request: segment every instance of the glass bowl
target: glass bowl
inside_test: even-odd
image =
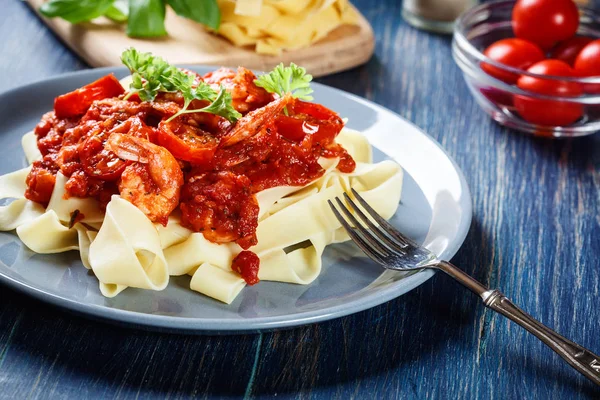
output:
[[[515,1],[504,0],[484,3],[465,12],[456,22],[452,46],[453,58],[462,71],[466,82],[471,92],[482,109],[496,121],[502,125],[522,131],[542,136],[555,137],[571,137],[588,135],[600,131],[600,91],[594,90],[576,97],[549,96],[523,90],[514,85],[508,84],[484,72],[481,67],[482,63],[491,65],[499,70],[548,80],[576,82],[584,88],[591,88],[589,85],[600,84],[600,77],[582,78],[569,78],[534,74],[498,63],[486,57],[482,52],[490,45],[496,41],[514,36],[511,24],[511,15]],[[566,126],[539,125],[527,121],[520,116],[513,101],[517,96],[529,102],[534,102],[548,108],[580,107],[582,116],[575,122]],[[578,34],[600,39],[600,12],[580,6],[580,23]]]

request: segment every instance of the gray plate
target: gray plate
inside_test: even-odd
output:
[[[353,244],[330,245],[325,252],[323,273],[309,286],[270,282],[262,282],[252,287],[247,287],[231,305],[226,305],[189,290],[189,277],[172,278],[168,288],[160,293],[129,288],[112,300],[100,295],[97,279],[82,266],[77,252],[49,255],[34,254],[22,244],[14,232],[0,232],[0,282],[47,302],[94,317],[147,328],[202,333],[236,333],[290,327],[332,319],[360,311],[386,302],[411,290],[431,277],[432,270],[409,274],[385,271],[364,258]],[[375,147],[375,162],[389,157],[401,164],[405,171],[402,201],[391,223],[447,260],[454,255],[464,240],[470,224],[472,210],[470,194],[461,171],[436,142],[413,125],[392,112],[366,100],[326,86],[314,84],[315,100],[349,118],[348,126],[364,132]],[[26,163],[20,144],[21,136],[34,127],[42,115],[53,107],[53,97],[84,85],[110,72],[125,76],[125,69],[92,69],[64,75],[15,89],[0,95],[0,175],[24,167]],[[196,71],[203,73],[211,69],[197,66]]]

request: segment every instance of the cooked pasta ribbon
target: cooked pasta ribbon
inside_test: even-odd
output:
[[[163,252],[158,232],[152,223],[145,214],[132,204],[118,196],[114,195],[106,208],[106,214],[101,228],[89,248],[89,260],[91,268],[101,283],[101,291],[106,296],[111,297],[117,294],[126,287],[133,287],[154,290],[162,290],[167,286],[169,279],[167,264]]]
[[[44,208],[38,204],[25,199],[24,194],[26,190],[26,178],[31,168],[28,167],[0,176],[0,201],[6,201],[13,200],[6,205],[0,206],[0,231],[8,231],[16,229],[17,227],[38,217],[44,213]]]
[[[83,215],[83,221],[87,223],[103,222],[104,215],[97,201],[93,198],[82,198],[72,197],[66,198],[66,194],[65,185],[68,179],[59,171],[56,176],[56,182],[47,209],[55,212],[60,220],[66,223],[70,221],[73,213],[76,211]]]
[[[22,146],[27,160],[30,165],[35,161],[42,159],[42,155],[37,146],[37,138],[34,132],[32,131],[26,133],[22,138]]]
[[[197,268],[193,274],[190,284],[191,289],[228,304],[231,304],[237,296],[246,285],[245,281],[238,275],[230,270],[228,271],[222,268],[213,265],[209,263],[203,263]]]

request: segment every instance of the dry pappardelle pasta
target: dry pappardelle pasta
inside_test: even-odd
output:
[[[225,37],[237,46],[253,46],[258,54],[280,55],[283,50],[293,50],[307,47],[327,36],[332,30],[344,24],[355,25],[358,21],[358,13],[348,0],[238,0],[234,2],[230,0],[217,0],[222,13],[221,24],[217,34]]]
[[[24,135],[22,143],[29,167],[0,176],[0,199],[15,199],[0,208],[0,230],[14,230],[26,246],[36,253],[58,253],[78,249],[83,265],[95,273],[103,296],[112,297],[129,287],[161,291],[168,285],[169,276],[191,275],[190,289],[230,304],[245,286],[263,280],[309,285],[320,274],[322,254],[326,245],[349,240],[326,202],[354,187],[384,218],[391,218],[399,205],[403,177],[400,165],[388,160],[373,165],[370,146],[363,134],[346,128],[337,114],[322,106],[299,99],[310,99],[310,76],[294,64],[257,78],[249,70],[218,70],[202,76],[170,66],[160,58],[130,49],[122,57],[132,72],[125,89],[111,74],[76,91],[57,97],[53,111],[45,115],[34,131]]]

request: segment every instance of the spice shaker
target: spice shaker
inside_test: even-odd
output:
[[[415,27],[439,33],[445,33],[450,34],[453,30],[454,22],[462,13],[476,4],[478,0],[403,0],[402,15],[405,21]]]

